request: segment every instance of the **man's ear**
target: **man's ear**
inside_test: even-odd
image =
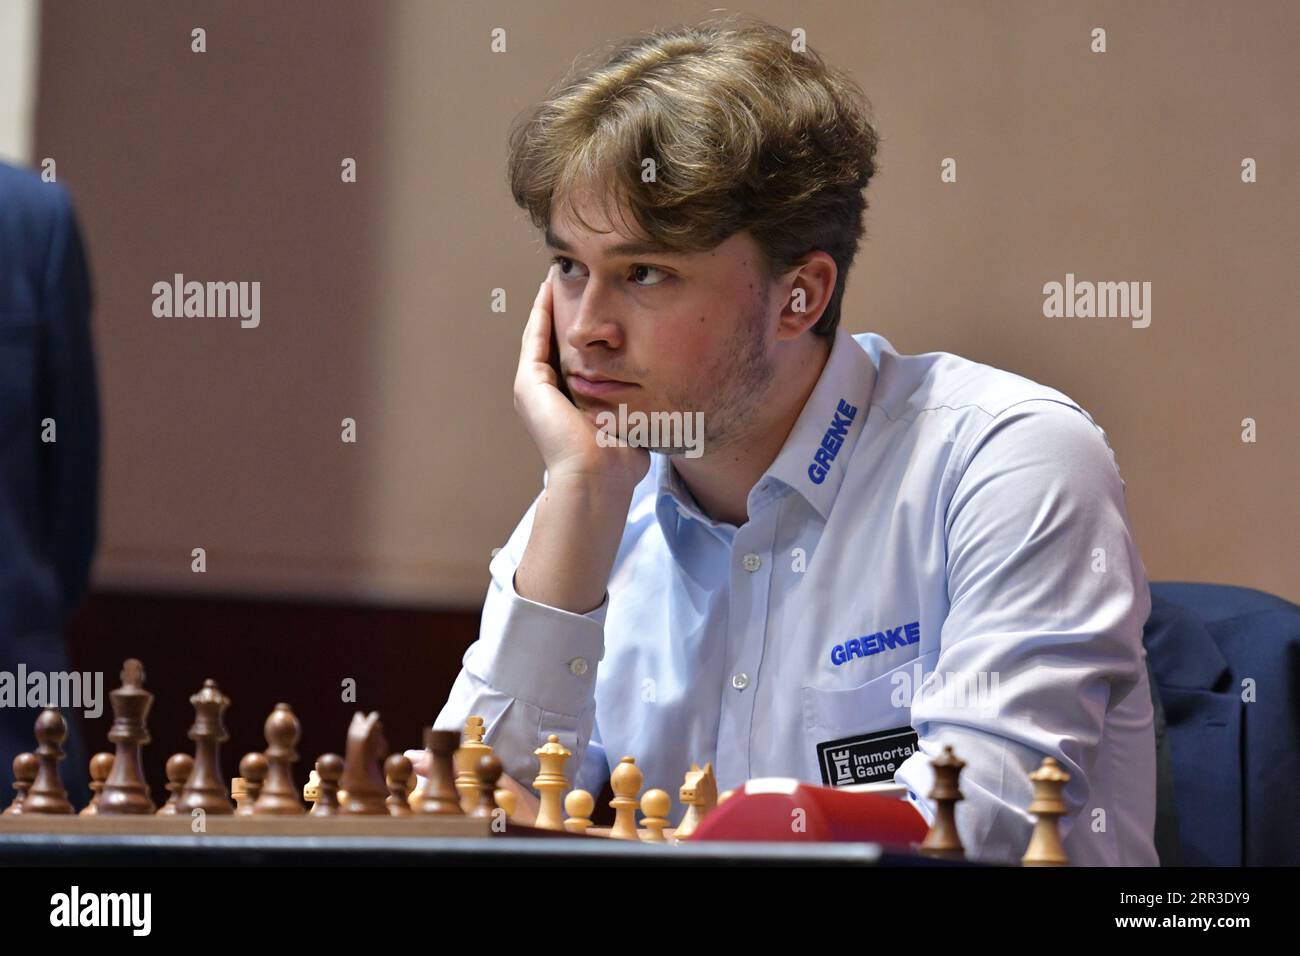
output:
[[[836,285],[838,270],[833,258],[826,252],[818,250],[808,254],[781,279],[780,288],[785,291],[785,302],[780,318],[777,334],[777,339],[794,338],[816,324],[828,306]]]

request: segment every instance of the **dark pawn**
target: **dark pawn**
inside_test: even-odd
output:
[[[338,796],[339,782],[344,770],[344,760],[337,754],[327,753],[318,758],[315,767],[319,779],[317,800],[310,812],[313,816],[339,816],[340,808]]]
[[[193,758],[184,753],[177,753],[170,757],[165,766],[165,775],[168,781],[165,788],[169,794],[169,798],[163,806],[157,811],[157,815],[176,815],[176,804],[180,794],[193,770]]]
[[[412,813],[407,798],[407,787],[411,778],[412,768],[411,761],[401,753],[394,753],[387,758],[384,765],[384,773],[389,795],[385,801],[391,816],[406,816]]]
[[[459,746],[460,736],[457,731],[443,731],[426,728],[424,733],[426,750],[430,755],[430,770],[417,803],[417,813],[439,815],[463,815],[459,795],[454,786],[455,774],[452,755]]]
[[[236,815],[246,816],[255,814],[255,806],[263,789],[269,770],[269,762],[262,753],[252,752],[245,755],[240,762],[240,779],[242,779],[244,788],[242,798],[237,800]]]
[[[45,709],[39,716],[35,725],[35,736],[39,745],[35,751],[39,764],[38,773],[23,802],[23,814],[71,814],[75,812],[68,798],[59,776],[58,764],[64,757],[62,745],[67,736],[67,725],[61,714],[57,710]]]
[[[215,681],[210,679],[205,681],[202,689],[190,698],[196,713],[195,721],[187,734],[196,745],[194,769],[177,802],[177,815],[189,816],[197,809],[213,815],[233,815],[234,807],[227,795],[220,767],[219,746],[229,739],[222,718],[231,701],[219,690]]]
[[[503,772],[502,761],[494,755],[486,755],[480,758],[475,768],[479,792],[478,802],[470,816],[492,818],[498,808],[494,796],[496,785]]]
[[[288,704],[278,702],[264,724],[264,735],[268,745],[264,755],[269,766],[265,782],[251,812],[260,815],[300,815],[306,812],[293,781],[292,766],[299,758],[295,748],[300,738],[301,725]]]
[[[92,795],[88,804],[81,810],[80,815],[96,815],[98,811],[97,803],[104,786],[105,782],[111,773],[115,758],[111,753],[102,752],[95,755],[91,760],[89,766],[89,771],[91,779],[90,788]]]
[[[13,786],[16,792],[15,797],[9,807],[5,809],[3,815],[17,815],[22,813],[22,806],[28,792],[38,773],[40,764],[36,756],[28,751],[17,755],[14,759],[12,765],[14,780]]]
[[[120,677],[122,686],[109,693],[114,720],[107,737],[116,747],[113,769],[98,798],[97,814],[153,814],[155,807],[144,776],[142,764],[142,747],[150,741],[146,723],[154,696],[143,688],[145,677],[143,666],[138,659],[129,659],[124,662]]]

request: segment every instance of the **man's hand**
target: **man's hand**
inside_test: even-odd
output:
[[[535,822],[539,809],[539,798],[528,788],[520,784],[504,772],[498,780],[497,789],[508,789],[516,795],[516,811],[510,818],[511,822],[530,826]],[[403,753],[412,763],[413,768],[420,777],[416,787],[422,787],[430,771],[430,756],[427,750],[412,750]]]
[[[514,391],[515,406],[545,462],[548,473],[547,486],[537,505],[529,540],[513,578],[516,592],[525,599],[578,614],[587,614],[602,604],[635,488],[649,469],[649,451],[643,448],[599,445],[595,424],[561,393],[559,375],[551,363],[553,266],[539,290],[523,335]]]
[[[630,492],[645,475],[649,467],[649,452],[643,448],[611,446],[603,447],[598,443],[596,426],[562,392],[558,373],[559,355],[551,356],[553,319],[553,265],[540,286],[522,337],[520,358],[514,385],[514,405],[542,457],[550,479],[583,478],[613,490]]]

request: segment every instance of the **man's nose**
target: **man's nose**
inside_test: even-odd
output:
[[[610,348],[619,348],[622,336],[621,325],[617,318],[617,306],[614,291],[598,280],[589,280],[585,285],[576,311],[566,333],[566,339],[571,347],[577,349],[603,344]]]

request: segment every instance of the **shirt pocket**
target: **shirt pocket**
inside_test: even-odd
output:
[[[938,654],[938,649],[917,656],[855,687],[826,689],[806,686],[801,688],[801,701],[805,733],[819,742],[869,731],[889,729],[909,725],[911,699],[920,682],[931,667]]]
[[[889,782],[893,774],[874,781],[852,777],[853,748],[888,747],[899,744],[913,748],[916,738],[910,723],[910,705],[915,690],[939,654],[936,649],[903,662],[857,686],[829,689],[805,686],[801,688],[804,746],[802,761],[806,778],[834,787],[849,782]],[[888,735],[887,731],[905,731]]]

